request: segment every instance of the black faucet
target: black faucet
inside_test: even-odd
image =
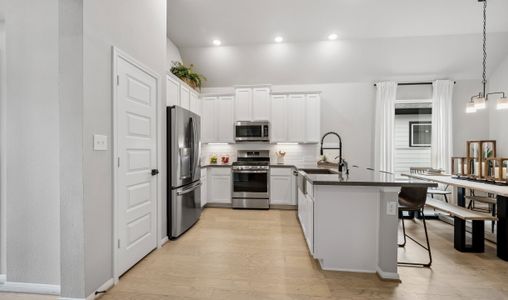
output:
[[[339,150],[339,154],[338,159],[339,157],[338,170],[341,175],[343,173],[343,169],[345,166],[346,170],[346,174],[349,174],[348,164],[347,163],[342,157],[342,141],[341,137],[338,133],[334,132],[329,132],[325,134],[324,134],[321,140],[320,155],[323,155],[323,150],[327,149],[332,150]],[[335,135],[339,140],[339,147],[337,148],[327,148],[323,147],[324,141],[324,139],[329,135]]]

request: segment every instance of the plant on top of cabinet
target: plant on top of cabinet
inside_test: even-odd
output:
[[[172,65],[170,69],[170,72],[186,83],[193,88],[200,91],[203,82],[207,80],[203,75],[198,73],[193,70],[194,65],[186,66],[180,62],[176,61],[172,61]]]

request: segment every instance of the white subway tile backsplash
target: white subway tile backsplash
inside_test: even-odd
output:
[[[202,144],[201,153],[202,164],[206,164],[209,163],[210,156],[214,154],[219,157],[223,155],[229,155],[231,163],[237,160],[237,150],[269,150],[272,163],[277,163],[277,158],[275,153],[280,150],[287,152],[284,159],[284,163],[313,163],[318,161],[319,157],[319,144],[294,144],[287,145],[269,144],[247,143],[245,144],[228,144],[224,145],[210,144]]]

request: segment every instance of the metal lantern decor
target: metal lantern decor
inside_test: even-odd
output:
[[[466,176],[467,174],[467,158],[465,157],[452,157],[451,160],[451,174],[459,177]]]
[[[467,170],[466,175],[471,178],[476,179],[485,179],[485,171],[486,165],[485,163],[488,158],[492,158],[496,157],[496,140],[484,140],[480,141],[467,141]]]
[[[485,159],[485,167],[483,172],[484,176],[485,179],[489,181],[493,181],[497,182],[501,180],[501,176],[500,167],[501,163],[499,158],[492,157]]]

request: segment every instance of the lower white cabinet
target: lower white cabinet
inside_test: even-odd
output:
[[[303,233],[310,252],[312,255],[314,252],[314,200],[311,193],[303,194],[302,191],[298,190],[298,216]],[[312,185],[307,181],[307,191],[312,190]]]
[[[232,179],[231,168],[225,167],[209,167],[207,173],[207,179],[208,189],[209,193],[207,199],[207,203],[231,203],[232,191]]]
[[[206,205],[208,197],[208,193],[207,176],[207,168],[202,168],[201,171],[201,179],[200,177],[201,183],[201,207],[203,207]]]
[[[270,205],[297,205],[296,196],[296,183],[295,176],[293,176],[293,168],[270,168]]]

